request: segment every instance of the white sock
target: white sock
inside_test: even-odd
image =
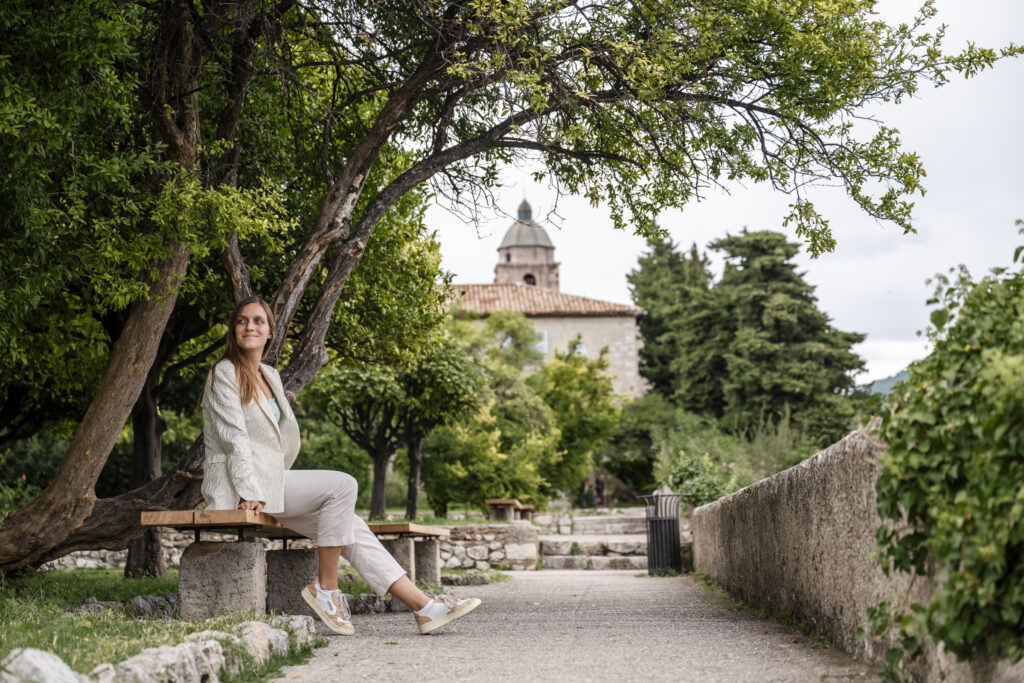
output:
[[[325,591],[317,581],[316,586],[317,592],[316,597],[317,601],[322,605],[329,614],[333,615],[336,613],[337,609],[332,598],[332,593],[337,592],[338,591]]]
[[[426,605],[417,612],[420,616],[425,616],[434,619],[447,614],[448,610],[447,605],[443,602],[439,602],[433,599],[431,599]]]

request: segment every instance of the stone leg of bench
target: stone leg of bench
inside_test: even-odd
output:
[[[266,552],[267,572],[267,611],[285,614],[306,615],[316,617],[315,612],[305,603],[300,594],[304,587],[317,578],[318,572],[317,550],[313,549],[290,549],[288,550],[271,550]]]
[[[405,569],[408,576],[411,580],[415,581],[417,577],[416,570],[416,558],[414,552],[414,543],[412,538],[403,538],[389,539],[381,540],[382,545],[396,560],[403,569]]]
[[[440,553],[440,544],[438,538],[423,538],[415,542],[415,566],[417,579],[435,584],[440,584],[441,578],[440,570],[441,566]]]
[[[491,519],[502,521],[513,521],[515,512],[511,506],[495,506],[491,508]]]
[[[183,619],[203,618],[218,614],[240,612],[265,614],[267,600],[266,591],[266,552],[263,544],[252,542],[198,542],[188,546],[181,557],[179,578],[180,614]]]

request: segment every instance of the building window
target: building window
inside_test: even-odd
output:
[[[511,257],[510,253],[506,253],[505,258],[505,259],[507,263],[511,261]]]
[[[537,341],[533,348],[540,353],[546,358],[548,349],[548,335],[547,330],[536,330]]]
[[[526,274],[523,278],[523,282],[528,285],[536,285],[536,279],[534,275],[530,274]]]

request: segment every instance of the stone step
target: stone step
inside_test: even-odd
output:
[[[539,537],[541,555],[568,555],[591,556],[620,555],[647,555],[647,540],[646,535],[627,534],[607,535],[574,535],[543,535]]]
[[[601,535],[624,534],[646,534],[646,517],[630,516],[578,516],[573,519],[572,528],[573,535]]]
[[[610,569],[626,569],[647,570],[647,557],[639,555],[623,556],[612,556],[562,555],[545,555],[541,559],[544,568],[552,570],[579,569],[603,570]]]

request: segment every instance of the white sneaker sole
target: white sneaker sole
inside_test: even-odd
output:
[[[421,635],[425,635],[457,619],[470,613],[481,604],[481,600],[477,598],[471,598],[462,606],[450,613],[419,626]]]
[[[350,636],[355,634],[354,629],[351,625],[339,624],[335,621],[333,616],[328,613],[320,603],[316,600],[315,596],[311,596],[307,590],[303,588],[301,595],[303,599],[318,615],[322,623],[339,635]]]

